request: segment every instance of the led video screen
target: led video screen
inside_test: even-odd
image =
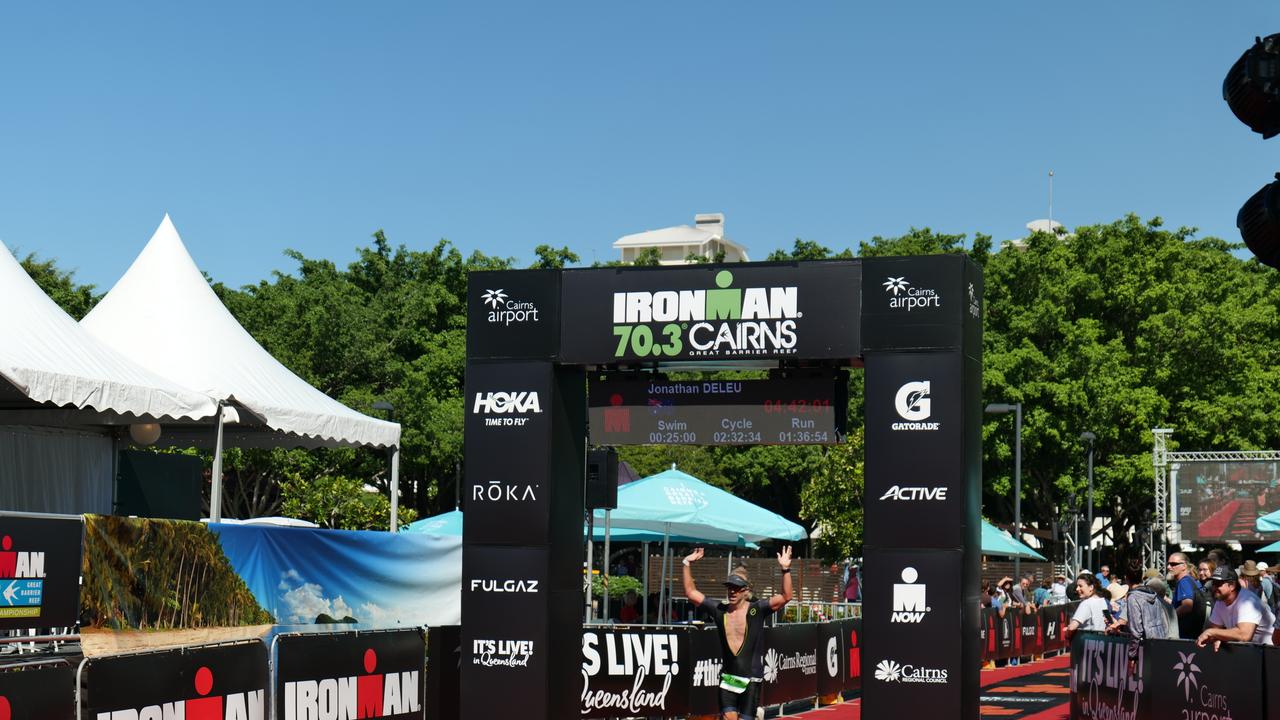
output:
[[[1176,486],[1176,516],[1181,525],[1181,536],[1186,541],[1207,543],[1228,541],[1251,542],[1279,539],[1275,533],[1259,534],[1254,527],[1258,518],[1280,509],[1280,463],[1269,461],[1250,462],[1184,462],[1171,469]]]

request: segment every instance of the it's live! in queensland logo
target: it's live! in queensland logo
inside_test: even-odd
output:
[[[798,321],[804,316],[799,309],[799,287],[788,286],[735,288],[733,272],[721,269],[715,276],[715,287],[705,289],[614,292],[612,308],[613,333],[617,341],[614,357],[687,357],[726,358],[791,355],[797,353]]]
[[[40,617],[43,597],[45,572],[45,553],[41,551],[17,549],[12,536],[5,534],[0,540],[0,618]]]

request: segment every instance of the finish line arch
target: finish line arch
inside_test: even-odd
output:
[[[467,511],[463,543],[461,706],[465,720],[506,715],[555,719],[577,717],[581,672],[584,467],[587,431],[587,370],[864,366],[865,408],[863,638],[861,657],[864,717],[914,716],[978,719],[981,460],[982,270],[964,255],[934,256],[645,268],[636,267],[473,272],[469,279],[464,433]],[[520,579],[521,592],[495,592]]]

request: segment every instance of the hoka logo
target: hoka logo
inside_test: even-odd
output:
[[[489,392],[487,393],[477,393],[474,400],[473,413],[482,414],[541,413],[538,392]]]

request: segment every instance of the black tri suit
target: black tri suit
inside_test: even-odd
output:
[[[745,635],[741,646],[735,654],[729,646],[725,629],[725,616],[731,607],[727,602],[705,597],[701,606],[712,614],[718,631],[723,661],[720,691],[720,702],[721,712],[736,711],[740,718],[754,718],[759,701],[763,675],[763,632],[765,620],[773,613],[768,599],[760,599],[747,603]],[[743,679],[748,680],[743,688]]]

